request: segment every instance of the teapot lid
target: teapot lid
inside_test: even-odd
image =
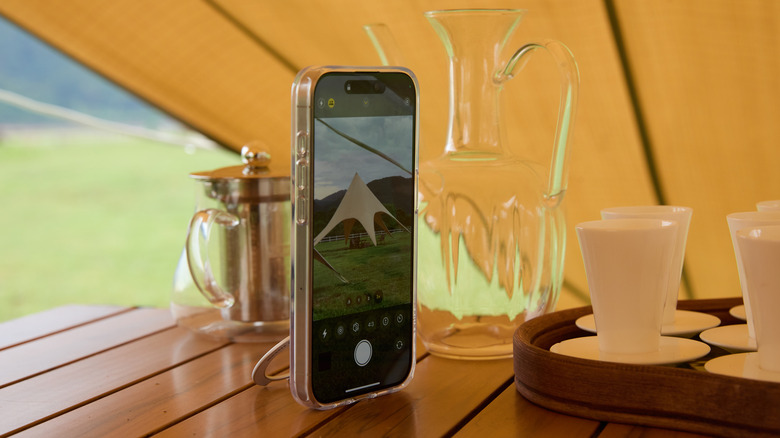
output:
[[[271,166],[271,156],[264,144],[258,141],[252,141],[243,146],[241,151],[241,155],[244,165],[230,166],[217,169],[210,171],[191,172],[190,177],[199,180],[208,180],[212,181],[221,180],[249,180],[265,178],[278,178],[289,179],[289,170],[285,167],[282,169],[277,166]]]

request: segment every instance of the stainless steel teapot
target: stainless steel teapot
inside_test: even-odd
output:
[[[236,341],[271,341],[281,339],[289,333],[290,285],[290,262],[289,255],[290,233],[290,185],[289,170],[285,167],[272,167],[270,156],[259,143],[250,143],[242,149],[242,160],[246,164],[189,174],[198,184],[196,211],[190,221],[186,242],[175,273],[171,307],[178,324],[208,336]]]

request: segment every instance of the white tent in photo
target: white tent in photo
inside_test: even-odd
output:
[[[388,211],[370,190],[356,172],[344,197],[330,220],[323,230],[314,238],[314,246],[318,243],[335,227],[345,220],[345,240],[348,240],[352,225],[356,220],[362,224],[375,246],[377,245],[374,224],[376,223],[389,234],[388,230],[380,216],[382,212],[392,218],[408,232],[409,230]]]

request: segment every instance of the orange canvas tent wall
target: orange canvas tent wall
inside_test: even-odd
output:
[[[289,158],[289,87],[298,69],[311,64],[376,64],[380,61],[361,26],[382,21],[392,30],[407,65],[415,71],[421,83],[421,160],[442,152],[446,121],[446,68],[443,48],[422,15],[425,10],[458,7],[520,7],[529,11],[510,46],[538,36],[565,41],[578,61],[582,79],[578,114],[573,134],[569,191],[566,195],[569,230],[562,308],[587,302],[585,274],[572,226],[598,217],[600,207],[663,203],[691,206],[694,211],[685,261],[683,296],[702,298],[739,295],[739,285],[725,217],[730,212],[755,209],[755,202],[780,197],[780,55],[780,3],[770,0],[577,0],[378,2],[350,0],[340,2],[211,0],[194,1],[113,0],[72,0],[64,3],[39,0],[6,0],[0,3],[0,14],[69,55],[233,150],[253,139],[264,140],[275,157]],[[546,163],[555,123],[558,88],[554,67],[540,58],[530,63],[508,89],[508,135],[516,152]]]

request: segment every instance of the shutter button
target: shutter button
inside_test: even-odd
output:
[[[365,366],[370,360],[372,356],[372,347],[369,341],[364,339],[359,342],[355,348],[354,353],[354,359],[357,365],[361,366]]]

